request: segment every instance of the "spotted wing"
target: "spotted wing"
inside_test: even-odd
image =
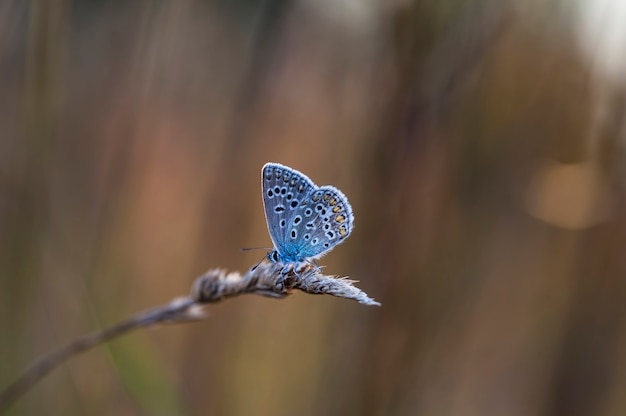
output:
[[[301,260],[319,258],[345,240],[350,234],[354,225],[354,219],[351,207],[346,196],[337,188],[330,186],[323,186],[313,190],[301,203],[299,208],[291,218],[283,244],[286,248],[286,252],[297,252]]]
[[[269,233],[275,248],[280,256],[284,257],[289,229],[295,212],[299,208],[301,203],[317,186],[305,175],[286,166],[276,163],[267,163],[262,170],[262,189],[265,214]]]

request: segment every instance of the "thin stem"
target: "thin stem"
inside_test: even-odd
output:
[[[0,392],[0,412],[7,410],[15,401],[29,390],[44,377],[67,360],[79,354],[133,330],[150,326],[159,323],[176,323],[196,321],[205,317],[201,310],[208,304],[221,301],[225,299],[243,294],[255,294],[277,298],[285,298],[294,288],[310,294],[327,294],[354,300],[362,304],[379,306],[379,304],[353,285],[354,281],[344,278],[338,278],[321,274],[321,268],[305,263],[299,265],[262,262],[248,271],[243,276],[236,272],[230,273],[220,269],[213,269],[196,279],[190,296],[176,299],[167,304],[139,313],[111,327],[82,336],[64,347],[40,357],[12,383]]]
[[[152,325],[156,323],[170,321],[183,312],[188,310],[196,302],[191,298],[187,298],[181,301],[174,301],[169,304],[140,313],[111,327],[82,336],[64,347],[40,357],[12,383],[0,393],[0,412],[5,411],[22,395],[36,384],[41,379],[57,367],[72,357],[110,340],[125,334],[135,329]]]

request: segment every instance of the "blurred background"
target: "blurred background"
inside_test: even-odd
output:
[[[384,305],[377,309],[341,299],[297,293],[282,301],[246,295],[211,307],[207,321],[137,332],[76,358],[46,378],[15,405],[10,415],[599,415],[626,414],[626,25],[626,4],[620,1],[458,0],[213,0],[140,1],[64,0],[0,0],[0,389],[16,377],[34,358],[86,333],[187,293],[194,278],[213,266],[243,271],[258,262],[264,252],[240,252],[241,247],[270,246],[260,192],[260,168],[270,160],[302,171],[319,185],[332,184],[347,193],[357,218],[351,237],[322,260],[327,272],[360,280],[359,286]]]

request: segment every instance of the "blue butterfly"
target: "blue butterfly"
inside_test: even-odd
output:
[[[296,170],[277,163],[267,163],[262,170],[262,189],[266,220],[270,236],[274,245],[274,250],[268,253],[268,258],[275,263],[291,263],[308,262],[319,258],[345,240],[350,234],[354,226],[354,219],[351,207],[345,195],[333,186],[316,186],[307,176]]]

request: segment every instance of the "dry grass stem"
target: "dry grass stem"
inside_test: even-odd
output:
[[[200,303],[210,303],[219,301],[225,298],[246,293],[251,293],[280,298],[287,296],[294,288],[310,294],[326,294],[353,300],[365,305],[380,306],[380,304],[369,297],[362,291],[353,285],[356,281],[322,274],[321,268],[307,263],[302,263],[298,265],[285,265],[278,263],[263,262],[242,276],[236,272],[229,273],[220,269],[212,269],[197,279],[192,290],[192,296]]]
[[[286,297],[295,288],[310,294],[327,294],[354,300],[366,305],[380,306],[380,304],[367,296],[364,292],[354,286],[352,280],[323,275],[320,267],[305,263],[298,265],[286,265],[264,261],[243,275],[236,272],[230,272],[220,269],[214,269],[197,278],[193,285],[190,296],[175,299],[169,303],[137,314],[128,319],[108,328],[85,335],[58,350],[40,357],[11,384],[0,393],[0,412],[4,411],[45,376],[64,362],[77,355],[110,340],[136,329],[160,323],[180,323],[200,320],[204,318],[203,308],[209,303],[215,303],[227,298],[249,293],[278,298]]]

